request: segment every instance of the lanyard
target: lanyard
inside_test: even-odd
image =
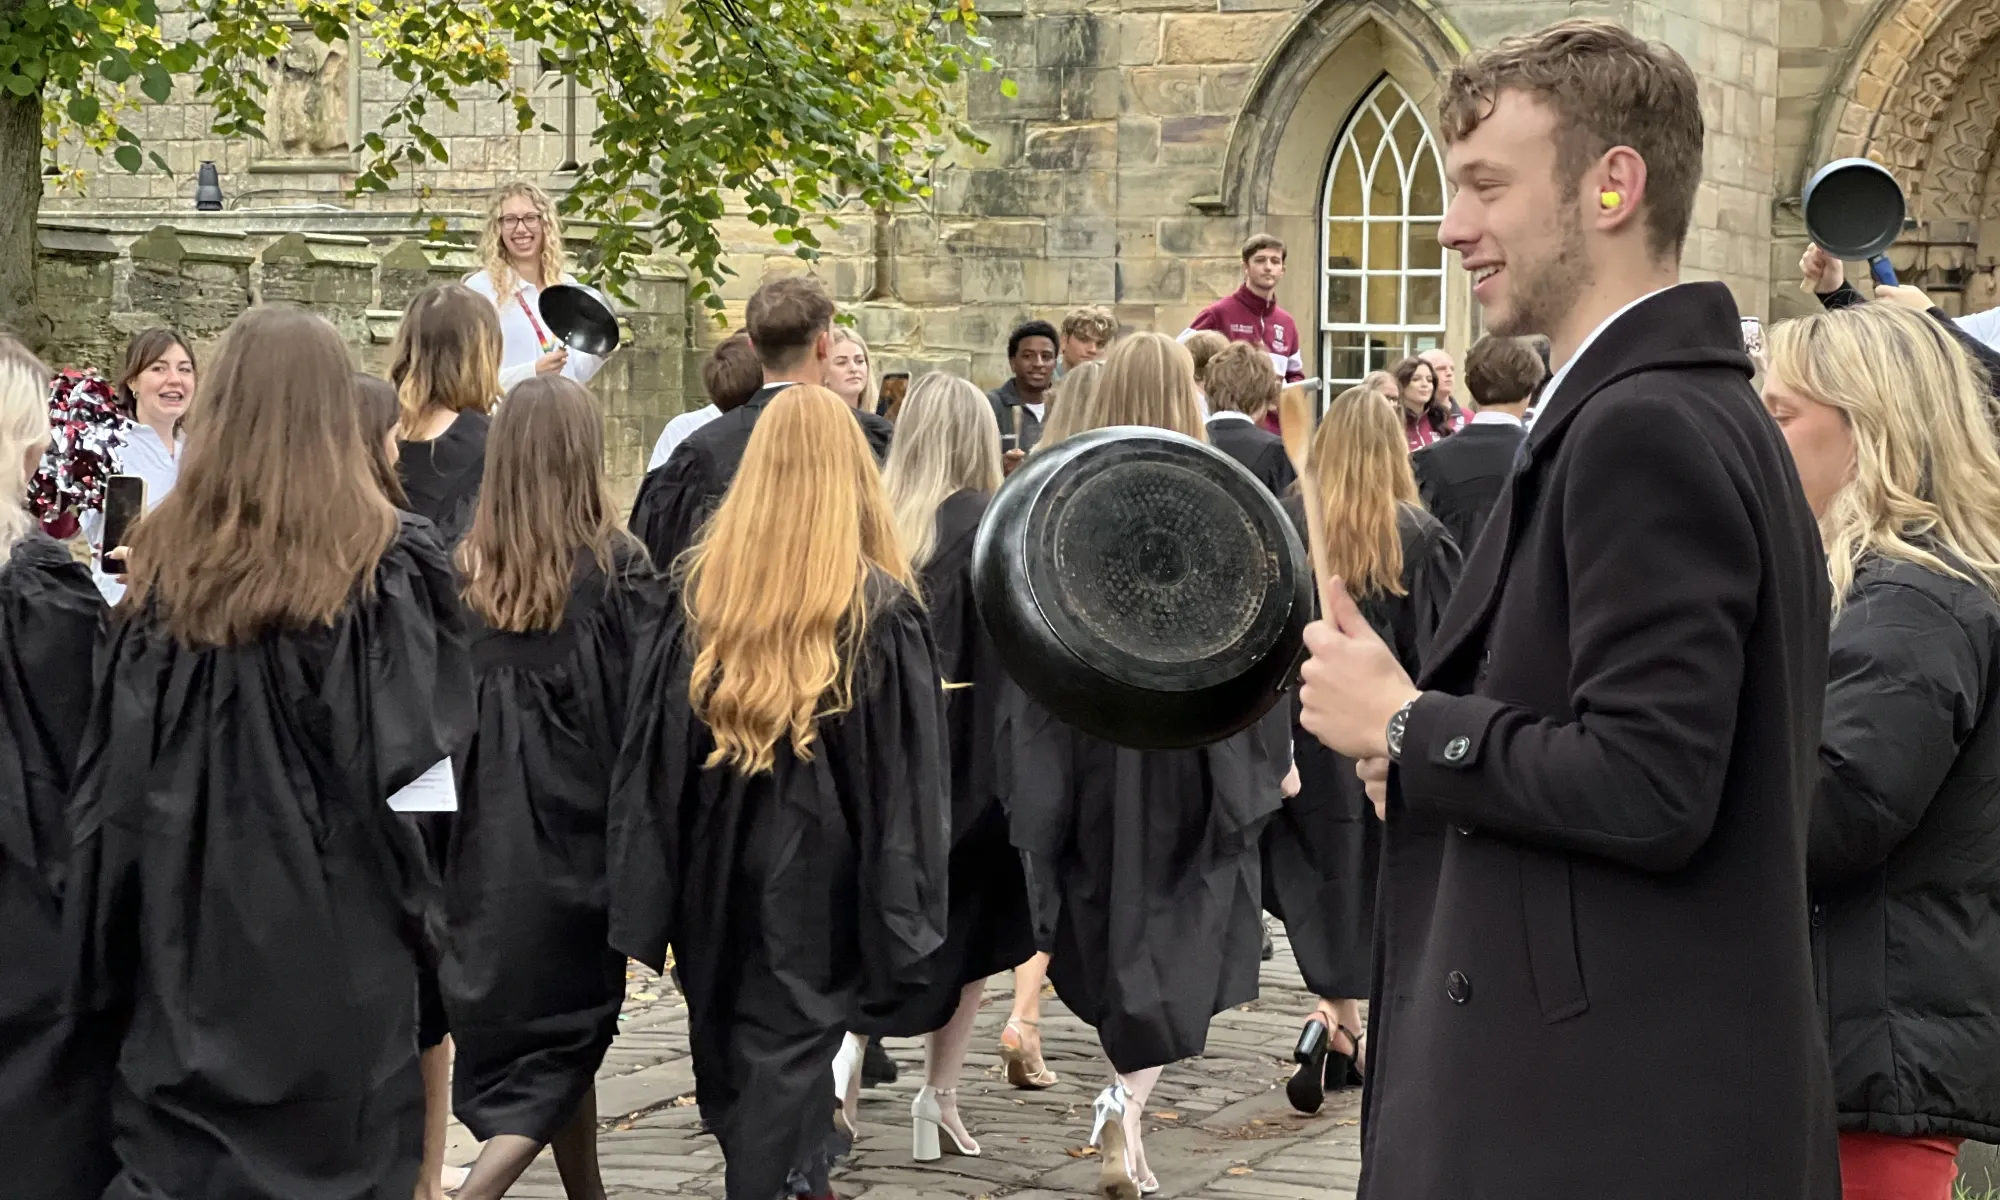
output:
[[[527,317],[538,340],[538,348],[544,352],[551,350],[550,339],[525,298],[525,287],[517,287],[514,296],[522,311]]]

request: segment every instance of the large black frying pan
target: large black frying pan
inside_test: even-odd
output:
[[[610,355],[619,345],[620,332],[617,320],[605,303],[589,289],[573,284],[558,284],[542,290],[538,306],[544,321],[556,339],[573,350],[601,358]]]
[[[1138,749],[1184,748],[1214,743],[1250,725],[1270,709],[1294,678],[1312,608],[1312,577],[1297,532],[1267,488],[1232,458],[1189,437],[1150,427],[1115,427],[1078,435],[1031,455],[997,492],[977,532],[972,561],[974,596],[983,623],[1014,680],[1058,719],[1113,742]]]
[[[1846,261],[1867,260],[1875,282],[1893,287],[1899,281],[1885,254],[1903,231],[1907,208],[1902,189],[1888,169],[1864,158],[1847,158],[1828,163],[1813,174],[1802,192],[1803,217],[1810,238],[1829,254]]]

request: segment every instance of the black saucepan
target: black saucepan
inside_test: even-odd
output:
[[[1135,749],[1183,748],[1214,743],[1250,725],[1272,707],[1294,677],[1312,607],[1312,576],[1298,535],[1271,493],[1234,459],[1189,437],[1150,427],[1116,427],[1078,435],[1031,455],[997,492],[978,530],[972,560],[973,588],[981,619],[1014,680],[1053,715],[1085,731]]]
[[[1907,208],[1902,189],[1892,174],[1878,163],[1862,158],[1847,158],[1828,163],[1813,174],[1802,192],[1802,214],[1810,238],[1829,254],[1844,260],[1868,260],[1872,277],[1880,284],[1894,286],[1899,281],[1885,254],[1903,231]]]
[[[617,320],[603,300],[591,290],[572,284],[557,284],[542,291],[539,302],[540,314],[553,335],[570,349],[597,357],[607,356],[619,346],[620,332]]]

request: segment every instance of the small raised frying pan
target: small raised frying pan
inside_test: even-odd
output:
[[[1901,187],[1889,170],[1865,158],[1846,158],[1822,166],[1805,185],[1802,196],[1803,217],[1810,238],[1826,252],[1846,261],[1867,260],[1872,278],[1879,284],[1895,286],[1899,280],[1885,253],[1902,233],[1908,208]]]

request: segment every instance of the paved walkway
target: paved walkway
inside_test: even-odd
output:
[[[1210,1200],[1352,1200],[1359,1169],[1359,1090],[1336,1093],[1315,1118],[1301,1118],[1287,1106],[1281,1086],[1290,1073],[1289,1050],[1309,1002],[1281,931],[1277,931],[1278,957],[1263,967],[1261,999],[1215,1018],[1206,1056],[1167,1069],[1148,1104],[1145,1145],[1164,1196]],[[833,1180],[839,1196],[853,1200],[1064,1200],[1092,1195],[1098,1167],[1087,1143],[1091,1100],[1110,1078],[1092,1032],[1051,996],[1044,1001],[1044,1056],[1063,1081],[1045,1092],[1018,1091],[1006,1086],[995,1048],[1011,999],[1004,977],[994,980],[977,1022],[959,1106],[984,1152],[978,1159],[947,1156],[932,1165],[911,1162],[908,1106],[921,1081],[922,1041],[892,1039],[888,1045],[902,1072],[897,1084],[865,1090],[857,1151]],[[684,1009],[669,982],[634,967],[621,1032],[600,1074],[601,1158],[612,1197],[690,1196],[722,1199],[721,1156],[713,1140],[697,1135]],[[550,1156],[545,1154],[509,1195],[524,1200],[558,1200],[563,1195]],[[451,1162],[468,1163],[477,1150],[466,1131],[454,1124]]]

